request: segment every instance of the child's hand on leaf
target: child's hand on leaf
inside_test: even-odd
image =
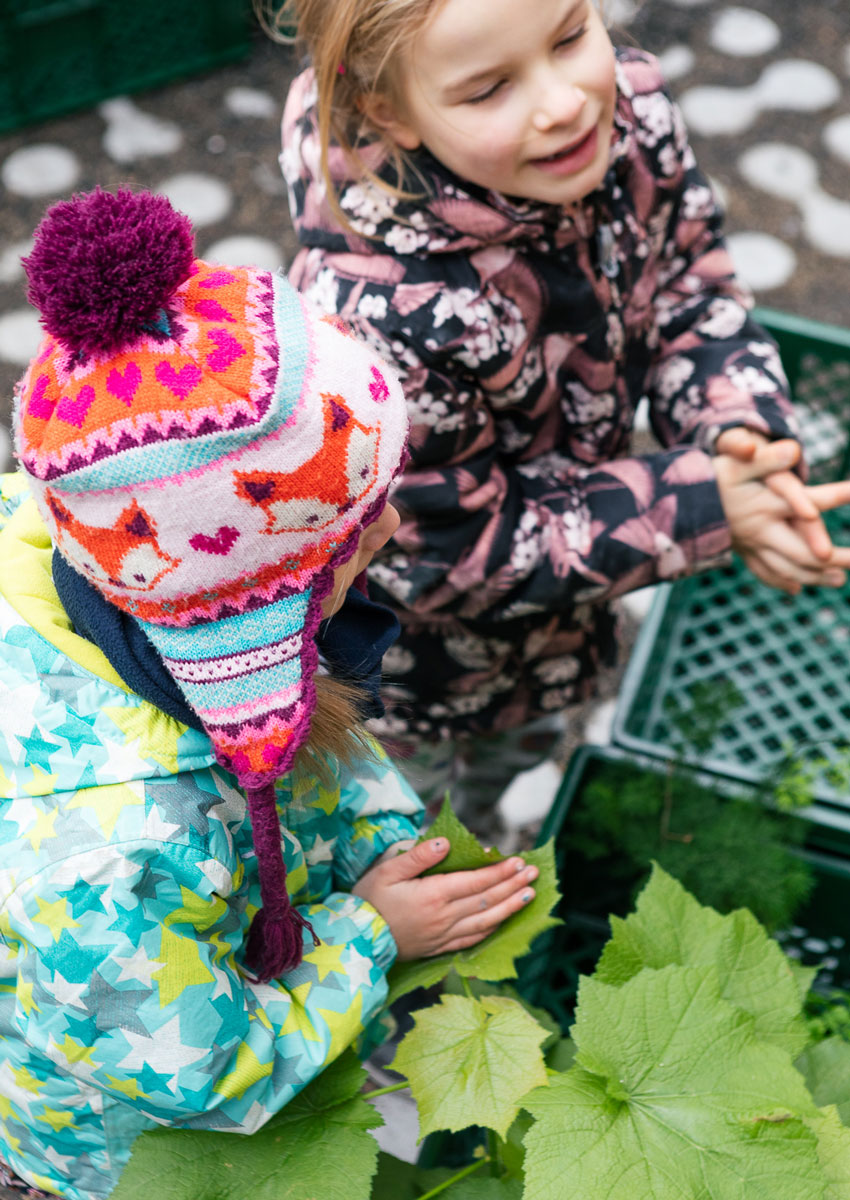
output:
[[[490,934],[507,918],[527,905],[535,894],[531,885],[539,871],[516,857],[473,870],[461,870],[421,878],[423,873],[445,858],[450,848],[447,838],[438,838],[419,843],[400,853],[388,852],[364,874],[352,889],[353,893],[371,903],[388,923],[396,943],[400,961],[454,952],[476,945]]]
[[[802,453],[798,442],[788,439],[771,442],[763,436],[743,428],[725,430],[717,439],[714,463],[720,497],[730,528],[733,546],[759,580],[795,595],[803,585],[839,587],[845,583],[844,569],[850,567],[850,548],[834,547],[820,513],[850,502],[850,481],[807,487],[792,471]]]

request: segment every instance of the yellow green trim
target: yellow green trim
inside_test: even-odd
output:
[[[70,621],[62,606],[52,578],[52,543],[33,499],[29,498],[21,503],[0,532],[0,556],[4,569],[0,577],[0,594],[34,630],[71,660],[106,682],[129,694],[131,690],[119,676],[100,649],[74,632]],[[6,487],[8,477],[3,479],[3,494],[10,495]]]

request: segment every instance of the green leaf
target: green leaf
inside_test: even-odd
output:
[[[559,1200],[572,1196],[595,1200],[624,1196],[637,1200],[823,1200],[826,1178],[819,1159],[817,1136],[803,1121],[818,1114],[786,1052],[755,1037],[752,1018],[723,1001],[715,968],[671,966],[643,972],[617,987],[586,979],[581,982],[574,1037],[579,1048],[575,1067],[526,1099],[523,1106],[538,1120],[525,1139],[527,1194],[538,1200]]]
[[[331,1065],[266,1125],[251,1136],[180,1129],[161,1129],[144,1133],[135,1141],[132,1155],[111,1197],[117,1200],[227,1200],[364,1200],[368,1200],[379,1147],[368,1131],[384,1123],[377,1111],[357,1094],[366,1076],[350,1053]]]
[[[817,1136],[819,1157],[828,1185],[823,1200],[846,1200],[850,1193],[850,1130],[842,1125],[837,1109],[833,1106],[824,1109],[814,1118],[807,1118],[806,1124]]]
[[[497,1179],[483,1174],[488,1168],[482,1167],[482,1173],[470,1176],[445,1191],[445,1200],[522,1200],[523,1192],[522,1182],[517,1179]]]
[[[797,987],[801,1006],[803,1005],[819,971],[819,967],[807,967],[798,961],[788,958],[788,962]]]
[[[546,1054],[546,1065],[549,1070],[555,1072],[565,1072],[573,1065],[577,1051],[575,1044],[570,1036],[559,1040],[557,1044],[550,1048]]]
[[[423,874],[429,875],[449,873],[460,870],[474,869],[504,860],[505,856],[496,849],[485,850],[473,833],[466,828],[455,815],[451,808],[448,793],[443,802],[442,808],[424,836],[418,842],[430,841],[438,837],[446,837],[451,845],[448,856]]]
[[[798,981],[789,960],[748,910],[740,909],[725,916],[700,904],[672,877],[655,864],[650,879],[638,898],[636,911],[625,919],[611,917],[612,937],[604,949],[593,978],[616,986],[634,977],[644,968],[659,969],[671,964],[686,966],[714,965],[722,984],[723,999],[753,1016],[757,1035],[796,1056],[807,1043],[808,1035],[802,1015]]]
[[[562,1040],[560,1025],[548,1011],[527,1001],[513,986],[504,982],[493,983],[475,978],[461,977],[453,969],[446,978],[443,993],[449,995],[471,995],[478,999],[486,995],[500,995],[519,1002],[525,1009],[550,1034],[542,1048],[545,1055]]]
[[[527,953],[534,939],[546,930],[561,923],[549,914],[559,900],[554,857],[554,845],[551,840],[546,845],[523,853],[526,863],[538,866],[539,875],[534,884],[535,896],[532,902],[509,918],[485,940],[474,947],[454,953],[397,965],[390,971],[388,1005],[415,988],[433,986],[454,970],[461,976],[493,981],[517,977],[515,962]],[[488,857],[472,866],[484,865],[495,860]],[[497,854],[497,860],[505,857]]]
[[[434,1168],[428,1169],[400,1160],[389,1154],[380,1151],[378,1158],[378,1167],[372,1183],[371,1200],[416,1200],[427,1192],[453,1178],[457,1173],[456,1168]],[[453,1194],[447,1191],[447,1200]]]
[[[455,996],[442,996],[439,1004],[415,1014],[415,1028],[401,1041],[392,1066],[406,1077],[418,1106],[422,1137],[435,1130],[460,1130],[474,1124],[490,1127],[504,1137],[518,1112],[520,1099],[531,1089],[545,1084],[547,1076],[540,1047],[548,1033],[516,1002],[499,996],[486,996],[480,1000]]]
[[[833,1036],[807,1048],[797,1060],[796,1066],[802,1073],[816,1104],[820,1107],[834,1104],[844,1125],[850,1125],[850,1043],[839,1037]]]
[[[524,1176],[524,1164],[525,1154],[524,1139],[526,1134],[533,1123],[533,1119],[527,1111],[522,1108],[503,1139],[499,1139],[497,1156],[502,1168],[507,1175],[521,1180]]]

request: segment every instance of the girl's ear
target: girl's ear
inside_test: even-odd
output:
[[[384,135],[396,144],[401,150],[413,151],[421,145],[421,139],[415,129],[398,115],[395,107],[385,94],[373,93],[360,97],[358,104],[364,116]]]

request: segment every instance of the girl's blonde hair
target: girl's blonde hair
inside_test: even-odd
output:
[[[315,776],[324,784],[332,783],[333,773],[329,760],[336,759],[349,767],[356,756],[374,758],[376,744],[363,727],[359,713],[359,704],[363,697],[363,691],[352,683],[324,674],[314,676],[316,692],[316,705],[311,722],[309,739],[296,756],[294,767],[297,772]]]
[[[399,61],[439,0],[283,0],[252,0],[260,24],[274,40],[290,43],[296,41],[306,47],[315,73],[322,171],[331,204],[338,218],[350,229],[350,223],[341,209],[329,167],[329,148],[332,142],[338,145],[361,177],[373,181],[402,199],[416,196],[401,185],[408,169],[405,154],[366,118],[370,100],[381,96],[400,108],[402,100],[397,70]],[[395,186],[376,174],[362,154],[364,143],[383,142],[400,184]]]

